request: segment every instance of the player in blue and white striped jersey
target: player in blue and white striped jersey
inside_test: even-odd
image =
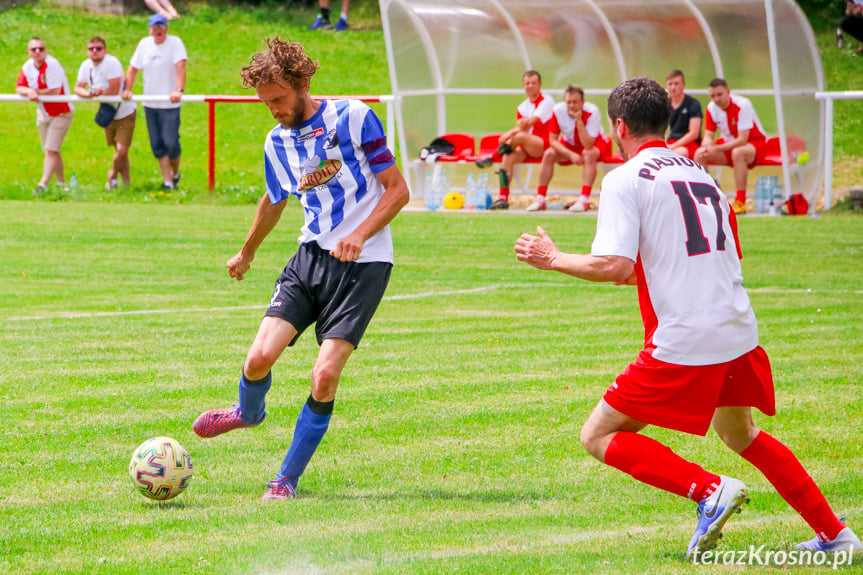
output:
[[[238,428],[258,426],[265,417],[265,396],[271,385],[271,369],[284,350],[313,322],[320,349],[311,377],[311,392],[298,417],[292,442],[277,477],[269,483],[263,499],[295,499],[297,483],[327,430],[342,369],[361,338],[385,292],[393,262],[393,249],[389,223],[409,200],[408,188],[386,144],[382,125],[371,109],[359,101],[317,102],[309,95],[310,80],[319,66],[306,55],[301,45],[276,38],[267,40],[268,48],[256,54],[242,72],[245,87],[252,87],[279,123],[266,137],[264,160],[267,192],[260,202],[250,231],[241,251],[227,262],[229,276],[242,280],[263,240],[274,229],[290,196],[297,196],[304,209],[305,221],[299,239],[300,247],[277,280],[270,304],[246,359],[240,381],[238,406],[204,412],[192,425],[198,436],[210,438]]]

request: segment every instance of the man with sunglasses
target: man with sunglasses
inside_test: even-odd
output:
[[[37,114],[37,126],[44,155],[42,176],[34,191],[34,195],[47,191],[47,185],[53,175],[62,188],[66,188],[63,159],[60,152],[63,141],[71,125],[74,113],[73,104],[64,102],[40,102],[40,96],[69,95],[70,91],[64,70],[58,61],[48,54],[44,41],[38,37],[33,37],[28,44],[28,52],[30,59],[23,65],[16,84],[16,93],[38,103]]]
[[[104,39],[96,35],[87,42],[88,58],[80,65],[74,94],[84,98],[119,95],[124,87],[125,81],[123,66],[117,58],[107,53]],[[136,119],[136,104],[132,102],[122,102],[118,104],[110,103],[105,104],[116,108],[114,119],[104,129],[107,145],[115,148],[112,166],[108,171],[108,189],[116,188],[120,177],[126,187],[130,184],[130,171],[128,153],[132,140]]]
[[[122,95],[123,99],[130,100],[138,71],[143,70],[144,95],[158,95],[169,96],[169,102],[144,102],[144,109],[152,152],[158,161],[163,179],[162,189],[175,189],[180,179],[179,169],[181,150],[179,139],[180,115],[180,101],[185,90],[187,54],[184,44],[179,37],[167,34],[167,19],[162,14],[155,14],[149,18],[149,36],[140,41],[132,57],[126,75],[126,85]]]

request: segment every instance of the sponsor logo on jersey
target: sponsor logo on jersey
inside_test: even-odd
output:
[[[318,136],[323,135],[325,129],[321,128],[318,128],[313,131],[299,136],[296,139],[297,142],[302,142],[314,138]]]
[[[324,184],[337,175],[342,165],[342,161],[335,159],[325,159],[320,161],[316,166],[307,164],[304,168],[305,175],[301,179],[298,191],[305,191]],[[309,167],[314,168],[309,171]],[[318,160],[315,156],[314,160]]]
[[[338,134],[335,129],[334,129],[327,133],[326,140],[323,146],[324,150],[332,149],[338,146],[339,142]]]

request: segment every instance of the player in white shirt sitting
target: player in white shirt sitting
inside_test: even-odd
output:
[[[537,71],[529,70],[523,74],[523,87],[527,97],[517,108],[517,121],[515,127],[500,136],[498,152],[503,158],[500,173],[500,196],[489,208],[494,210],[509,209],[509,184],[514,166],[528,157],[540,158],[548,146],[549,140],[549,124],[553,116],[554,99],[541,91],[541,76]]]
[[[549,127],[549,147],[544,153],[539,175],[539,180],[536,200],[526,209],[530,211],[541,211],[546,209],[546,198],[548,186],[553,176],[555,163],[566,162],[583,166],[581,197],[566,207],[573,212],[585,211],[589,210],[589,199],[597,173],[597,162],[607,156],[611,149],[611,140],[603,132],[600,109],[594,104],[584,100],[584,93],[581,88],[569,85],[564,94],[564,102],[555,105]]]

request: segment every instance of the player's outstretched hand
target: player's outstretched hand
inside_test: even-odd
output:
[[[229,276],[240,281],[244,279],[244,274],[251,268],[251,261],[246,259],[241,252],[229,259],[226,265]]]
[[[539,226],[537,228],[538,236],[527,234],[523,234],[516,242],[515,249],[518,260],[525,262],[541,270],[549,270],[553,269],[554,261],[559,252],[554,243],[544,229]]]

